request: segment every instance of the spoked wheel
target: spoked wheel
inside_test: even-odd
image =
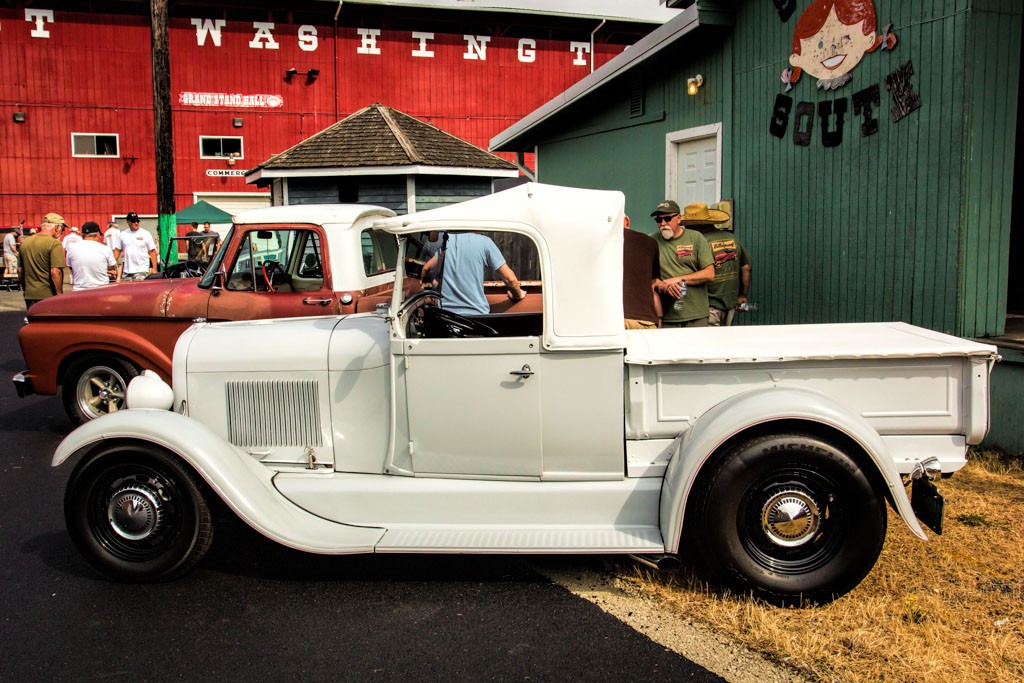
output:
[[[66,413],[74,424],[82,424],[103,415],[125,408],[125,396],[128,382],[139,374],[139,370],[127,361],[114,357],[91,356],[76,362],[70,367],[63,380],[62,397]]]
[[[94,453],[79,463],[70,477],[65,494],[65,520],[68,531],[79,550],[95,568],[114,579],[136,582],[168,580],[184,574],[201,559],[211,545],[213,529],[211,513],[194,474],[176,458],[159,448],[146,443],[113,445]]]
[[[887,524],[885,503],[856,462],[834,444],[803,433],[757,437],[733,447],[715,467],[691,509],[692,516],[688,528],[710,576],[774,602],[789,604],[802,601],[823,603],[853,589],[873,567],[884,541]]]

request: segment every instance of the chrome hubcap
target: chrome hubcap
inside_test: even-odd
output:
[[[105,367],[96,367],[81,377],[77,386],[77,393],[79,405],[84,412],[93,416],[98,416],[119,410],[124,402],[126,382],[115,370]]]
[[[154,534],[161,527],[163,507],[162,503],[152,490],[137,485],[128,485],[118,490],[112,497],[107,507],[108,520],[113,531],[119,536],[127,540],[138,541]]]
[[[820,527],[821,517],[818,505],[804,490],[786,490],[773,495],[763,506],[761,518],[763,530],[772,543],[784,547],[797,547],[809,542],[815,535]]]

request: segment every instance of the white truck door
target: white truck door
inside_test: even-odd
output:
[[[542,470],[541,405],[541,375],[537,373],[540,342],[538,337],[509,338],[407,339],[405,343],[404,368],[409,428],[409,447],[414,470],[418,474],[486,476],[540,477]]]

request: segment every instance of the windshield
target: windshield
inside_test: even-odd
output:
[[[208,268],[198,284],[199,288],[210,288],[213,284],[217,272],[220,271],[227,247],[231,242],[236,228],[233,224],[222,241],[219,249],[212,259]]]

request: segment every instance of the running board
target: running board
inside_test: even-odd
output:
[[[504,552],[535,553],[664,553],[664,544],[660,530],[654,527],[590,528],[544,528],[506,529],[478,527],[457,528],[453,529],[415,527],[401,528],[388,529],[375,547],[375,552],[385,553],[414,552],[500,553]]]

